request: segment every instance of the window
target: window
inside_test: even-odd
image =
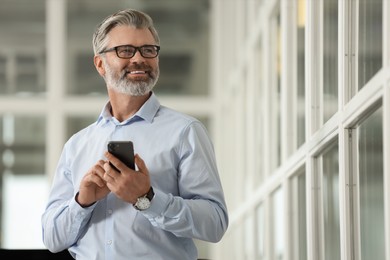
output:
[[[271,122],[269,126],[270,130],[269,132],[272,144],[271,149],[269,152],[272,156],[271,165],[271,169],[275,169],[281,164],[282,158],[282,149],[281,142],[282,138],[281,125],[281,106],[283,105],[281,101],[281,93],[282,89],[281,82],[281,69],[282,65],[281,52],[281,24],[280,3],[278,0],[277,2],[274,13],[270,21],[270,25],[272,28],[270,35],[270,46],[273,61],[271,59],[269,66],[271,66],[270,76],[271,74],[270,83],[271,84],[270,91],[270,101],[269,108],[272,113],[270,118]]]
[[[383,18],[383,0],[359,0],[359,17],[363,17],[358,20],[358,39],[357,43],[358,47],[358,88],[359,90],[366,85],[366,84],[382,67],[382,60]]]
[[[285,242],[284,244],[285,230],[284,220],[285,214],[285,207],[283,195],[283,189],[279,188],[273,192],[271,199],[272,207],[272,244],[271,259],[276,259],[281,260],[285,259]]]
[[[289,197],[291,198],[290,208],[292,213],[292,217],[290,223],[290,227],[292,230],[292,235],[290,240],[292,244],[292,260],[296,260],[307,259],[307,231],[306,224],[307,226],[306,215],[306,177],[304,169],[300,169],[291,179],[291,193]]]
[[[48,190],[48,186],[45,181],[45,150],[46,123],[44,117],[40,116],[23,116],[3,115],[0,119],[0,124],[1,128],[0,133],[0,169],[1,183],[0,190],[2,191],[1,202],[1,236],[2,238],[0,246],[3,248],[23,248],[42,247],[40,225],[39,227],[41,213]],[[28,218],[26,218],[26,212],[28,212]],[[26,203],[27,200],[32,203]],[[26,234],[22,236],[19,234]]]
[[[252,158],[256,161],[242,166],[227,153],[221,156],[225,169],[232,169],[254,178],[240,182],[233,178],[228,178],[227,185],[243,195],[247,204],[241,206],[237,202],[231,211],[236,218],[232,221],[238,226],[251,216],[255,214],[257,228],[255,253],[256,259],[327,260],[340,260],[346,258],[365,260],[389,258],[387,234],[390,221],[387,217],[388,181],[386,173],[390,172],[388,160],[389,105],[388,91],[390,76],[388,72],[390,47],[387,22],[390,17],[388,1],[382,0],[277,0],[257,1],[259,8],[252,11],[253,18],[246,29],[248,39],[243,37],[232,24],[236,20],[241,21],[248,14],[240,9],[246,5],[238,0],[228,1],[237,8],[236,13],[224,15],[225,0],[215,0],[215,22],[220,28],[228,23],[228,37],[215,36],[214,49],[226,53],[239,49],[242,54],[238,61],[216,60],[215,74],[218,96],[218,110],[223,111],[241,111],[243,120],[237,126],[242,127],[247,142],[226,143],[221,140],[216,147],[221,151],[236,151],[245,158]],[[232,124],[231,113],[227,113],[218,127],[222,133]],[[239,39],[241,48],[228,46],[230,39]],[[254,189],[247,192],[248,186],[242,183],[255,180]],[[234,96],[226,86],[243,86],[246,81],[245,87],[235,88]],[[219,249],[230,250],[221,241]],[[252,153],[252,146],[258,147],[256,153]],[[238,254],[244,250],[244,245],[238,249]],[[254,96],[256,105],[251,106]]]
[[[336,260],[341,259],[340,244],[340,223],[339,202],[340,198],[339,193],[339,176],[338,145],[337,143],[330,146],[328,150],[324,152],[321,158],[322,160],[322,180],[323,216],[324,244],[325,260]]]
[[[338,38],[338,0],[327,0],[323,2],[324,6],[324,10],[323,31],[323,99],[323,108],[324,112],[323,117],[325,122],[337,112],[338,108]]]
[[[33,1],[25,0],[9,1],[1,0],[0,4],[2,7],[0,11],[0,35],[2,35],[0,42],[0,95],[33,95],[42,94],[46,91],[45,78],[45,40],[46,36],[45,27],[45,0],[39,0]]]
[[[384,232],[385,228],[384,211],[384,188],[383,151],[383,132],[382,134],[383,125],[382,120],[383,116],[382,107],[362,122],[357,129],[358,133],[359,181],[359,194],[360,222],[361,260],[381,259],[385,259],[385,236]]]
[[[297,111],[298,115],[297,122],[297,147],[301,146],[305,141],[305,79],[305,43],[306,11],[306,0],[297,0],[297,38],[297,75]]]
[[[266,232],[265,225],[265,221],[264,208],[263,204],[261,204],[257,207],[256,214],[256,244],[255,244],[257,259],[261,260],[265,259],[265,230]]]

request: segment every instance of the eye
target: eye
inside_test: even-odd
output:
[[[134,47],[130,46],[120,46],[119,48],[118,46],[117,52],[118,50],[118,54],[120,54],[122,56],[131,56],[133,55],[135,50]]]
[[[154,55],[156,54],[156,50],[154,46],[144,46],[143,48],[142,46],[142,51],[144,55]]]

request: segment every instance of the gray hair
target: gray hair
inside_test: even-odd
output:
[[[156,29],[153,24],[153,21],[150,16],[143,12],[131,9],[125,9],[117,12],[107,17],[98,25],[96,30],[93,35],[93,39],[92,41],[94,53],[95,55],[102,51],[106,47],[107,41],[107,36],[110,31],[116,26],[123,25],[132,26],[138,29],[148,28],[151,33],[157,45],[161,43]]]

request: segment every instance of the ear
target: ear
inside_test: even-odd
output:
[[[96,69],[101,76],[104,77],[105,73],[105,70],[103,64],[103,60],[100,55],[95,55],[94,58],[94,64]]]

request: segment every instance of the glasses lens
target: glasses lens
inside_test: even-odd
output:
[[[150,58],[156,57],[158,55],[158,51],[156,47],[157,46],[142,46],[141,48],[140,46],[140,51],[143,57]]]
[[[134,56],[136,49],[135,47],[131,46],[118,46],[117,49],[117,53],[118,57],[123,58],[130,58]]]

